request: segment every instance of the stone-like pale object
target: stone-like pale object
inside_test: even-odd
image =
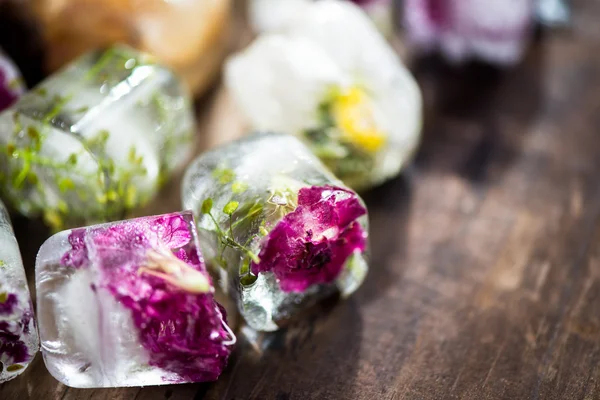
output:
[[[60,232],[46,241],[39,251],[36,264],[37,307],[42,351],[47,368],[54,377],[68,386],[86,388],[95,387],[141,386],[216,380],[224,368],[236,338],[226,324],[224,312],[213,296],[214,289],[201,255],[193,216],[189,211],[134,219]]]
[[[329,172],[325,166],[294,136],[282,134],[257,134],[229,144],[206,153],[195,160],[186,172],[182,187],[183,206],[195,213],[204,253],[220,278],[223,289],[237,302],[239,310],[250,327],[262,331],[274,331],[304,308],[337,291],[347,297],[360,286],[368,270],[365,254],[368,231],[366,209],[362,200]]]
[[[46,43],[47,65],[52,72],[87,51],[122,42],[143,51],[155,55],[161,62],[175,70],[195,93],[203,91],[216,75],[223,60],[228,43],[232,0],[50,0],[31,0],[37,25]]]
[[[33,309],[22,260],[16,240],[4,205],[0,201],[0,383],[14,378],[25,370],[39,349],[39,340],[34,318]]]
[[[121,219],[129,211],[142,205],[154,196],[160,185],[170,173],[184,163],[191,149],[195,123],[189,94],[181,82],[167,69],[155,63],[153,58],[126,47],[114,47],[104,51],[87,54],[64,69],[51,76],[23,96],[11,107],[0,114],[0,180],[4,197],[20,212],[31,217],[43,215],[47,223],[56,230],[62,228]]]
[[[387,42],[362,10],[350,2],[330,0],[308,2],[286,18],[274,30],[259,36],[248,48],[229,58],[225,70],[226,85],[236,104],[252,130],[281,132],[297,136],[347,185],[358,190],[374,186],[396,176],[411,159],[420,139],[422,106],[421,93],[414,79]]]

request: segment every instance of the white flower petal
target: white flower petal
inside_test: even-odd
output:
[[[294,134],[316,123],[316,110],[328,88],[333,85],[342,85],[346,79],[343,72],[325,52],[306,39],[290,37],[274,34],[260,37],[243,52],[231,58],[226,64],[225,73],[226,84],[238,104],[256,129],[271,130]]]
[[[272,32],[284,30],[294,16],[297,16],[308,8],[310,8],[311,0],[251,0],[249,4],[249,20],[254,31],[259,32]]]
[[[400,64],[398,58],[387,42],[364,12],[357,6],[350,2],[334,0],[323,0],[314,3],[310,8],[290,21],[290,26],[286,32],[290,35],[305,37],[322,47],[343,69],[365,79],[389,79],[389,77]]]

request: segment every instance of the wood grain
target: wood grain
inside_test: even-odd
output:
[[[370,209],[372,254],[371,271],[363,287],[349,301],[321,305],[286,330],[257,338],[240,331],[239,345],[225,373],[216,383],[143,388],[86,390],[68,389],[49,376],[39,355],[23,376],[0,387],[0,399],[427,399],[530,399],[535,400],[600,399],[600,132],[600,4],[593,0],[575,1],[574,27],[568,31],[547,33],[534,43],[522,65],[504,73],[477,64],[453,69],[434,59],[415,60],[411,65],[424,91],[427,110],[423,144],[413,166],[402,176],[364,195]],[[218,140],[207,136],[227,133],[228,101],[221,88],[199,105],[205,144]],[[34,222],[18,218],[15,223],[30,276],[35,252],[47,234]],[[156,211],[177,208],[177,200],[157,202]],[[169,188],[166,195],[177,196],[177,189]]]

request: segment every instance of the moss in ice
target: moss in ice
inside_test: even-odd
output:
[[[222,166],[213,171],[212,176],[219,184],[230,185],[232,197],[220,211],[228,217],[225,225],[221,226],[213,214],[213,199],[207,197],[203,202],[199,211],[209,217],[214,225],[219,245],[215,262],[220,268],[227,269],[227,262],[224,254],[227,249],[234,249],[240,251],[244,258],[239,273],[241,285],[251,285],[257,278],[249,268],[251,262],[259,262],[258,257],[249,246],[259,235],[251,236],[244,244],[237,239],[236,232],[247,229],[252,225],[257,224],[264,228],[265,221],[264,206],[259,200],[253,200],[242,202],[241,196],[235,196],[244,193],[250,186],[242,180],[237,179],[234,170]]]
[[[148,197],[139,194],[133,182],[139,177],[146,175],[142,156],[137,154],[135,147],[130,148],[128,162],[124,165],[117,165],[106,151],[106,144],[111,132],[103,130],[90,139],[85,139],[80,135],[73,134],[82,144],[80,152],[69,155],[65,161],[58,161],[42,155],[40,151],[52,125],[70,101],[70,95],[56,95],[48,101],[48,91],[43,87],[34,89],[33,94],[44,98],[51,106],[39,119],[40,126],[27,125],[19,112],[14,112],[14,133],[5,145],[0,146],[0,152],[4,153],[9,161],[9,177],[1,170],[0,175],[0,184],[13,186],[14,191],[5,191],[6,196],[14,201],[25,202],[25,207],[42,214],[47,224],[55,230],[59,230],[65,226],[89,220],[96,221],[112,220],[121,218],[131,209],[147,201]],[[98,86],[115,84],[127,78],[133,68],[143,65],[149,61],[142,56],[134,57],[132,52],[116,47],[103,52],[94,65],[86,74],[86,79],[95,81]],[[21,190],[36,193],[39,198],[47,198],[45,182],[34,171],[44,170],[45,178],[50,178],[60,194],[61,199],[74,195],[83,203],[94,202],[101,204],[99,215],[89,215],[89,209],[76,210],[63,200],[56,201],[54,205],[46,204],[42,206],[19,195]],[[175,137],[174,132],[178,129],[173,118],[169,117],[171,99],[157,90],[144,107],[152,105],[157,124],[163,127],[170,124],[164,131],[166,138]],[[172,158],[178,144],[172,140],[165,140],[162,152],[167,156],[162,158],[163,165],[160,166],[159,185],[166,180],[167,165],[165,160]],[[83,153],[91,153],[99,166],[95,173],[85,175],[76,167]],[[100,195],[91,199],[89,186],[97,187]],[[75,183],[72,172],[77,170],[79,181],[86,182],[87,186]],[[86,113],[90,108],[85,106],[77,109],[74,113]]]
[[[305,142],[318,157],[341,179],[350,186],[355,186],[359,187],[370,178],[375,162],[373,153],[349,139],[348,135],[343,134],[334,116],[336,99],[339,95],[337,90],[331,89],[319,105],[317,111],[318,126],[304,131],[303,136]]]
[[[135,147],[130,149],[127,165],[117,165],[104,148],[111,132],[103,130],[90,139],[79,138],[82,145],[80,153],[71,153],[66,161],[60,162],[40,154],[43,141],[46,140],[51,121],[68,102],[68,98],[57,98],[54,107],[44,116],[41,130],[32,125],[24,126],[18,112],[14,115],[15,127],[12,140],[0,148],[0,150],[10,158],[21,161],[21,168],[14,168],[10,179],[0,173],[0,183],[9,184],[16,189],[21,189],[26,185],[44,197],[46,190],[44,183],[34,171],[43,168],[54,179],[54,184],[61,194],[74,193],[83,202],[96,201],[104,206],[104,213],[95,217],[102,220],[116,219],[123,216],[125,212],[143,201],[138,195],[135,186],[131,183],[135,178],[146,174],[142,156],[137,154]],[[77,186],[73,180],[73,172],[77,167],[77,163],[83,152],[88,152],[94,155],[99,167],[95,174],[81,176],[82,172],[77,173],[90,185],[98,185],[101,189],[101,195],[94,199],[89,199],[89,193],[83,188]],[[59,200],[54,208],[47,206],[43,211],[44,221],[55,230],[63,228],[71,210],[65,201]],[[24,132],[28,138],[24,145],[17,146],[16,141]],[[23,198],[18,201],[28,201]]]

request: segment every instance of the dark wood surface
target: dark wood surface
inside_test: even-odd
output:
[[[535,400],[600,399],[600,22],[600,2],[593,0],[575,1],[574,27],[564,31],[547,32],[533,44],[523,63],[505,74],[476,64],[453,70],[434,59],[411,62],[423,90],[427,106],[423,145],[413,166],[402,176],[364,195],[371,211],[372,269],[363,287],[348,301],[324,304],[286,330],[253,341],[240,332],[238,346],[224,374],[217,383],[141,388],[82,390],[67,388],[46,373],[40,354],[20,378],[0,386],[0,399],[307,399],[530,399]],[[47,233],[35,222],[17,218],[15,223],[30,279],[36,251]],[[224,115],[220,89],[198,105],[205,136],[213,114]],[[170,211],[178,202],[174,200],[159,203],[157,210]],[[165,192],[176,192],[176,183]]]

